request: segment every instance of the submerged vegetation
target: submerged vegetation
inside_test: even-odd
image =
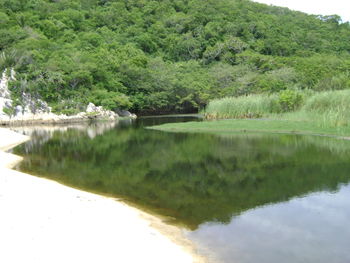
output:
[[[342,22],[339,16],[317,16],[252,2],[248,0],[167,0],[163,1],[147,0],[29,0],[2,0],[0,6],[0,68],[14,67],[17,73],[17,81],[12,83],[13,96],[22,92],[28,92],[45,100],[57,111],[66,110],[73,112],[90,101],[109,109],[122,108],[145,113],[194,112],[205,107],[210,99],[251,94],[271,94],[285,90],[304,89],[319,91],[345,89],[350,87],[349,75],[350,61],[350,24]],[[264,112],[270,105],[259,110]],[[290,105],[286,102],[285,106],[288,110]]]

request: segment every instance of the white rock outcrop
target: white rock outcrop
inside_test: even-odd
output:
[[[38,98],[33,98],[32,94],[24,93],[22,95],[22,105],[18,105],[13,108],[13,102],[11,99],[11,93],[8,87],[9,81],[16,80],[14,70],[10,69],[3,72],[0,82],[0,125],[17,124],[53,123],[66,123],[79,122],[93,120],[107,120],[111,121],[119,118],[119,115],[113,111],[107,110],[101,106],[97,106],[92,103],[89,103],[85,112],[81,112],[76,115],[70,116],[62,114],[58,115],[53,113],[51,107],[44,101]],[[136,114],[130,114],[129,118],[136,118]]]
[[[90,117],[94,116],[98,118],[108,119],[112,120],[118,118],[119,116],[118,114],[114,112],[109,110],[105,110],[102,106],[96,106],[92,103],[90,102],[87,107],[86,111],[86,115]]]
[[[11,69],[10,72],[10,76],[8,76],[8,70],[4,70],[4,71],[0,80],[0,120],[3,119],[10,119],[4,111],[7,109],[11,108],[12,106],[11,94],[8,88],[8,84],[10,80],[15,80],[15,74],[13,69]]]

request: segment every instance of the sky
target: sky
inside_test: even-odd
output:
[[[311,14],[331,15],[336,14],[342,17],[343,22],[350,21],[350,1],[348,0],[290,0],[254,0],[252,1],[279,6],[287,7],[293,10],[296,10]]]

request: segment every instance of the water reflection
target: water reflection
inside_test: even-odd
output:
[[[274,262],[295,263],[309,262],[328,263],[345,263],[350,262],[350,255],[348,251],[350,236],[350,231],[347,227],[350,216],[350,186],[343,186],[338,193],[315,193],[303,198],[297,198],[284,203],[280,203],[248,211],[234,219],[227,225],[208,223],[201,225],[199,229],[188,234],[189,238],[200,244],[202,254],[207,255],[213,262],[268,263]]]
[[[350,173],[350,141],[341,141],[336,139],[310,136],[246,134],[226,135],[167,133],[144,129],[143,127],[172,121],[188,121],[194,118],[145,118],[132,123],[120,122],[106,128],[94,127],[60,129],[49,132],[50,136],[37,133],[33,135],[33,140],[16,148],[15,153],[25,155],[25,159],[20,165],[20,170],[53,179],[75,187],[123,198],[150,211],[166,216],[171,223],[182,225],[193,231],[189,236],[199,244],[203,251],[215,251],[215,259],[226,262],[328,262],[350,262],[349,258],[344,251],[346,242],[350,240],[350,233],[345,228],[350,209],[348,204]],[[92,134],[89,130],[101,130]]]
[[[51,125],[25,126],[11,127],[11,131],[12,130],[21,134],[26,135],[31,137],[31,140],[24,145],[25,153],[29,152],[34,146],[37,147],[44,144],[48,141],[53,137],[56,132],[62,134],[71,130],[76,130],[79,134],[83,134],[89,138],[92,139],[99,135],[101,135],[105,132],[109,130],[113,129],[117,126],[121,126],[122,125],[126,126],[130,126],[133,120],[129,119],[120,121],[118,120],[111,122],[90,123],[88,122],[78,123]]]
[[[249,209],[269,203],[285,201],[292,197],[304,195],[310,192],[324,190],[336,191],[340,183],[347,183],[350,178],[349,148],[340,148],[341,154],[324,146],[321,142],[332,139],[286,135],[277,136],[259,135],[237,135],[222,137],[203,134],[173,134],[146,130],[141,127],[145,124],[137,122],[134,127],[129,125],[111,126],[102,135],[91,136],[87,129],[71,129],[54,131],[43,145],[39,133],[32,141],[18,148],[17,153],[26,153],[25,160],[20,166],[21,170],[37,174],[90,190],[123,197],[172,217],[177,221],[193,229],[202,223],[211,221],[230,222],[231,217]],[[142,122],[158,124],[161,120],[155,119],[147,119]]]

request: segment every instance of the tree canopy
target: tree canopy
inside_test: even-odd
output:
[[[274,7],[245,0],[83,0],[1,0],[0,5],[0,50],[3,54],[0,64],[1,68],[16,67],[18,81],[13,83],[12,89],[16,92],[20,91],[35,92],[57,109],[63,107],[77,107],[91,101],[109,108],[128,108],[142,113],[192,112],[204,107],[210,99],[226,96],[237,96],[251,93],[276,92],[287,89],[310,89],[321,90],[350,88],[350,23],[342,23],[339,16],[322,16],[310,15],[280,7]]]

